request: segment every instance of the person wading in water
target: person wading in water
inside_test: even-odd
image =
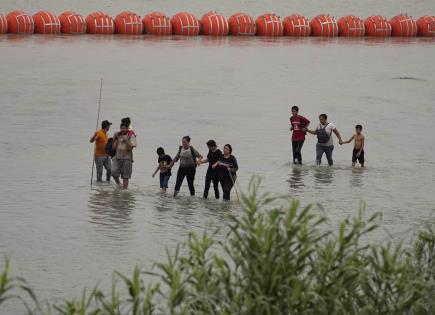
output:
[[[296,164],[302,164],[302,159],[301,150],[305,140],[305,134],[307,133],[302,130],[307,128],[310,123],[308,119],[298,114],[299,110],[298,106],[292,106],[292,115],[290,118],[291,127],[290,129],[292,132],[292,141],[293,163]]]
[[[123,122],[120,126],[120,131],[114,135],[113,148],[117,151],[112,161],[112,175],[116,183],[120,186],[119,176],[123,179],[122,187],[127,190],[128,186],[130,177],[131,179],[132,169],[132,150],[137,146],[135,134],[129,134],[129,126]]]
[[[212,166],[222,158],[222,151],[217,148],[217,144],[214,140],[210,140],[206,143],[209,150],[208,154],[206,159],[200,161],[200,164],[209,163],[206,175],[205,182],[205,186],[203,196],[204,199],[207,199],[211,182],[212,182],[216,199],[219,199],[219,183],[218,170],[212,167]]]
[[[111,171],[111,162],[110,158],[106,152],[106,146],[108,141],[108,137],[107,133],[109,130],[112,123],[106,120],[104,120],[101,125],[101,129],[95,132],[95,134],[91,137],[90,142],[91,143],[95,142],[95,147],[94,156],[96,168],[97,182],[100,183],[102,182],[103,166],[106,170],[106,181],[110,183]]]
[[[230,194],[234,184],[236,180],[236,173],[238,169],[237,159],[232,155],[232,146],[229,144],[225,144],[223,155],[221,159],[213,165],[213,168],[218,168],[219,175],[219,180],[221,184],[223,192],[223,201],[230,201]]]
[[[202,157],[200,153],[190,145],[191,138],[188,136],[184,136],[182,139],[182,144],[179,148],[178,152],[169,166],[171,169],[176,162],[180,161],[180,165],[177,174],[176,184],[174,190],[174,197],[178,195],[180,188],[185,177],[187,178],[187,182],[189,187],[190,195],[193,196],[195,195],[194,181],[196,172],[196,168]]]

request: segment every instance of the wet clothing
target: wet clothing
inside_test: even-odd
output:
[[[111,170],[113,177],[120,177],[120,175],[122,179],[130,179],[132,174],[132,160],[130,159],[118,159],[114,158],[112,161],[112,170]]]
[[[108,141],[108,139],[107,132],[103,129],[101,129],[96,132],[95,141],[95,154],[94,152],[95,157],[107,157],[106,149],[106,145]]]
[[[305,136],[306,132],[303,132],[302,129],[307,127],[310,122],[308,119],[302,116],[298,115],[294,116],[290,117],[291,126],[293,127],[292,140],[293,141],[301,141],[305,140]]]
[[[230,193],[233,186],[236,180],[236,173],[238,169],[237,159],[232,155],[227,158],[223,157],[219,161],[218,171],[219,181],[221,185],[223,192],[223,200],[228,201],[230,200]],[[227,170],[229,166],[230,170]]]
[[[160,188],[168,188],[168,183],[171,176],[166,173],[160,173]]]
[[[361,155],[360,153],[359,158],[357,155],[360,150],[361,149],[353,149],[352,158],[352,162],[355,163],[358,159],[358,161],[360,164],[364,164],[365,159],[364,158],[364,150],[361,150]]]
[[[180,166],[177,172],[177,176],[176,183],[174,190],[174,195],[178,193],[181,187],[183,181],[185,177],[186,177],[191,197],[195,195],[194,180],[196,172],[196,167],[184,167]]]
[[[302,158],[301,151],[304,141],[305,140],[301,140],[299,141],[292,141],[293,162],[295,164],[302,164]]]
[[[125,159],[132,160],[132,149],[130,149],[128,144],[127,141],[134,147],[136,147],[137,143],[136,142],[136,138],[133,134],[121,135],[117,132],[114,137],[114,142],[117,142],[116,153],[114,158],[117,159]]]
[[[322,146],[321,144],[317,143],[316,146],[316,164],[319,165],[321,164],[321,160],[323,155],[323,153],[325,153],[328,163],[328,165],[332,166],[333,164],[332,154],[334,147],[334,145],[328,146]]]
[[[219,185],[218,169],[216,168],[212,169],[212,165],[219,161],[223,156],[221,150],[218,149],[213,152],[214,151],[209,151],[207,157],[209,165],[207,171],[205,179],[205,186],[203,196],[205,199],[207,198],[211,183],[213,183],[213,186],[216,200],[217,199],[219,199],[219,189],[218,185]]]
[[[318,142],[319,145],[322,146],[333,146],[333,139],[332,134],[336,127],[333,123],[329,123],[325,126],[319,123],[319,124],[316,129],[316,130],[318,134],[321,130],[322,128],[329,136],[329,138],[327,142],[323,143]]]
[[[110,181],[111,173],[111,159],[107,155],[105,156],[95,156],[95,160],[97,177],[97,182],[102,182],[103,168],[103,166],[106,170],[106,181]]]
[[[185,149],[181,146],[178,152],[174,158],[174,161],[180,161],[180,167],[195,167],[195,169],[197,165],[196,162],[196,158],[200,156],[200,154],[197,150],[192,147]],[[195,156],[192,155],[193,152]]]

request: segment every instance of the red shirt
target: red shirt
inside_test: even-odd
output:
[[[291,116],[290,119],[291,124],[293,128],[292,141],[300,141],[305,140],[305,132],[302,131],[303,128],[307,127],[307,126],[310,122],[309,120],[302,116],[298,115],[294,116]]]

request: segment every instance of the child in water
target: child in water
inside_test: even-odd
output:
[[[152,175],[153,179],[154,178],[156,174],[160,169],[160,187],[162,192],[166,192],[166,190],[168,187],[168,183],[171,176],[171,169],[169,166],[172,161],[172,158],[168,155],[167,155],[162,147],[157,148],[158,161],[158,165],[155,171]]]
[[[358,159],[359,164],[360,163],[361,167],[364,167],[364,148],[365,138],[363,134],[362,133],[362,126],[360,125],[356,125],[355,128],[356,133],[347,141],[342,142],[342,144],[350,143],[353,139],[354,141],[354,147],[352,157],[352,167],[354,167]]]

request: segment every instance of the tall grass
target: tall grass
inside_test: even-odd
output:
[[[416,232],[415,239],[410,246],[389,242],[378,245],[367,243],[368,235],[379,226],[380,218],[379,212],[366,219],[363,207],[354,218],[348,218],[339,223],[338,232],[331,231],[326,218],[309,206],[302,209],[297,201],[272,198],[258,195],[259,179],[252,179],[248,193],[240,197],[244,215],[230,217],[226,241],[216,241],[214,235],[207,232],[198,235],[192,232],[185,243],[179,244],[174,252],[167,252],[167,261],[155,264],[154,272],[145,272],[157,277],[156,283],[145,286],[142,277],[145,273],[135,266],[132,276],[128,276],[115,272],[112,287],[107,294],[97,288],[88,293],[85,291],[80,299],[66,300],[59,305],[48,305],[42,309],[32,291],[28,288],[23,279],[9,277],[9,262],[6,261],[0,284],[0,314],[4,300],[15,298],[26,300],[19,295],[30,292],[34,307],[27,307],[29,314],[106,314],[110,315],[131,314],[363,314],[435,314],[435,220],[430,221],[422,230]]]

